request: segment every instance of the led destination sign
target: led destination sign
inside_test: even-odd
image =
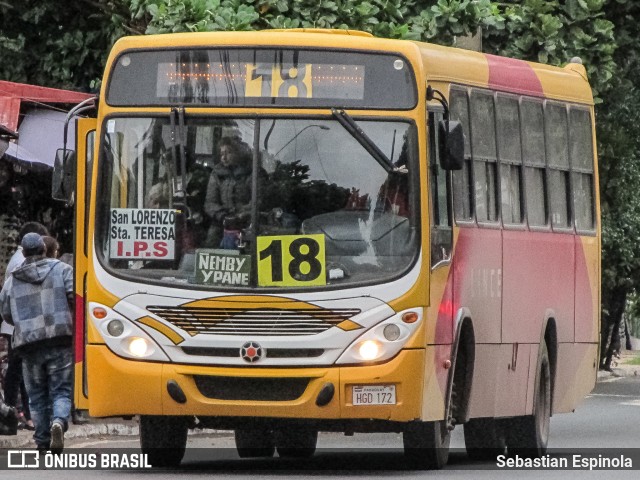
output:
[[[326,98],[362,100],[364,96],[365,68],[363,65],[304,64],[238,63],[227,64],[217,63],[178,63],[173,62],[158,64],[157,97],[162,98],[184,98],[191,92],[196,92],[196,98],[228,97],[228,85],[233,85],[238,96],[260,98]]]
[[[342,107],[388,109],[409,109],[415,106],[417,97],[414,76],[409,64],[402,56],[385,53],[366,53],[349,51],[237,48],[223,49],[199,49],[167,51],[150,50],[126,52],[119,57],[108,80],[107,103],[114,106],[147,106],[170,105],[205,106],[284,106],[307,107]]]

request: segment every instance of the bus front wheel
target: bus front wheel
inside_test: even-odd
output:
[[[433,470],[431,469],[440,469],[444,467],[448,460],[450,439],[451,435],[445,421],[436,421],[434,422],[420,422],[412,423],[403,433],[404,454],[409,464],[412,468]]]
[[[314,455],[316,449],[318,434],[317,430],[306,428],[294,428],[287,430],[281,430],[276,432],[276,443],[278,455],[281,457],[306,458]]]
[[[269,457],[274,456],[275,450],[274,434],[271,430],[263,428],[244,428],[235,430],[235,441],[237,452],[240,458]]]
[[[140,416],[140,441],[142,454],[146,454],[150,464],[155,467],[175,467],[180,465],[186,449],[189,421],[189,417],[153,416]]]

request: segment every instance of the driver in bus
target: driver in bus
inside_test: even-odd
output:
[[[205,244],[210,247],[232,249],[237,248],[240,241],[240,234],[242,229],[248,227],[251,211],[252,155],[251,148],[238,137],[223,137],[219,144],[220,160],[214,167],[209,178],[204,205],[204,211],[210,219],[210,225]]]

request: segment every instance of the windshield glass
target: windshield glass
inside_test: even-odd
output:
[[[103,264],[116,273],[144,282],[192,285],[210,289],[285,288],[324,288],[328,286],[383,282],[399,275],[411,265],[417,253],[416,218],[417,190],[412,179],[417,171],[417,143],[414,126],[407,121],[354,120],[391,162],[391,168],[378,162],[336,119],[292,119],[288,118],[238,119],[175,115],[151,118],[112,118],[106,121],[98,207],[97,250]]]

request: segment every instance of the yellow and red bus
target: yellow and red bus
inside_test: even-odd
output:
[[[110,54],[95,117],[79,120],[75,159],[61,155],[58,164],[69,169],[57,181],[76,197],[76,406],[97,417],[139,415],[141,446],[155,464],[178,465],[184,455],[188,430],[194,426],[233,430],[240,456],[312,456],[319,432],[402,432],[407,460],[419,468],[440,468],[447,462],[450,431],[463,424],[468,455],[480,459],[506,450],[537,456],[546,451],[551,413],[571,412],[596,383],[600,292],[600,236],[593,100],[584,67],[576,60],[561,68],[419,42],[381,39],[356,31],[285,31],[198,33],[130,37],[119,40]],[[232,141],[237,158],[229,164],[220,154]],[[68,185],[70,166],[75,170],[76,186]]]

